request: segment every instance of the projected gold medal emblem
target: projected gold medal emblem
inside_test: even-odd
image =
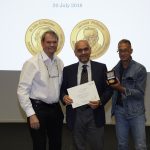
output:
[[[60,40],[59,39],[58,47],[56,53],[57,55],[60,52],[63,47],[65,38],[64,35],[64,33],[61,27],[55,22],[51,20],[45,19],[41,19],[43,20],[39,20],[32,23],[28,28],[26,32],[25,39],[26,46],[29,51],[32,55],[34,55],[41,51],[42,50],[41,43],[41,37],[43,33],[49,30],[53,30],[58,36]]]
[[[110,36],[109,32],[107,28],[102,22],[95,20],[91,19],[87,19],[80,22],[73,28],[70,39],[71,46],[74,50],[74,43],[75,45],[76,41],[83,40],[87,40],[89,43],[91,47],[92,51],[91,55],[91,59],[95,59],[98,58],[104,54],[107,50],[109,46],[110,42]]]

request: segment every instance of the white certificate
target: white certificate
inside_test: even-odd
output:
[[[92,81],[85,83],[68,89],[67,89],[69,96],[73,101],[72,106],[74,108],[90,103],[88,102],[91,101],[100,100],[97,90],[96,85],[95,87],[95,82],[93,81]]]

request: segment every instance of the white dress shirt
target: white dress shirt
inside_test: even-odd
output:
[[[37,99],[49,104],[58,102],[59,100],[60,88],[62,81],[62,74],[63,68],[64,66],[62,61],[56,56],[55,55],[52,61],[46,54],[43,50],[42,52],[33,57],[25,62],[23,66],[19,81],[18,88],[17,92],[19,101],[21,106],[26,113],[27,117],[31,116],[31,115],[35,114],[34,110],[33,110],[31,102],[29,98]]]

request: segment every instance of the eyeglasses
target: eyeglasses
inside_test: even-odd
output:
[[[89,51],[89,47],[86,47],[82,49],[78,48],[80,49],[76,49],[76,50],[78,53],[82,53],[84,51],[85,52]]]
[[[119,49],[118,48],[117,53],[129,53],[130,51],[130,49]]]

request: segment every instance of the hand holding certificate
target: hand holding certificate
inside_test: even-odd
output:
[[[75,108],[89,103],[90,101],[95,100],[100,100],[95,84],[95,82],[93,81],[92,81],[85,83],[68,89],[67,90],[70,98],[73,99],[72,107]]]

